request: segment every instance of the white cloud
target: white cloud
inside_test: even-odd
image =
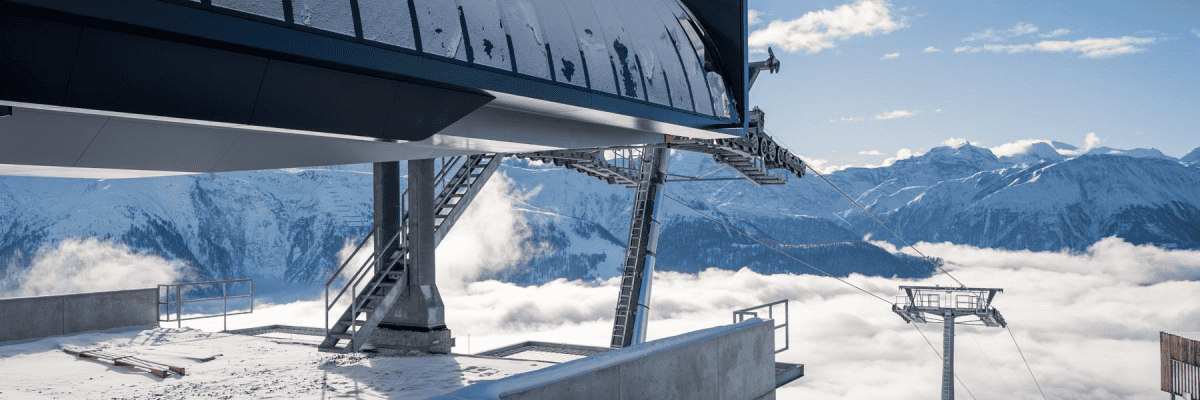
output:
[[[747,14],[748,20],[748,25],[753,26],[758,24],[762,22],[761,15],[759,11],[753,9],[749,9]]]
[[[971,142],[963,138],[950,138],[940,143],[943,146],[954,147],[956,148],[968,143],[974,146],[979,146],[982,144],[979,142]]]
[[[176,283],[191,270],[187,265],[166,260],[155,255],[133,252],[126,245],[100,241],[94,238],[84,240],[67,239],[60,242],[55,249],[40,249],[32,261],[30,269],[15,280],[20,286],[6,294],[0,292],[0,297],[56,295],[60,294],[152,288],[160,284]]]
[[[929,53],[934,52],[938,52],[942,51],[938,49],[933,46],[930,46],[924,49],[923,48],[923,52]]]
[[[1012,54],[1032,51],[1053,52],[1080,52],[1084,58],[1105,58],[1119,55],[1139,53],[1146,50],[1139,45],[1152,44],[1156,42],[1156,38],[1144,38],[1124,36],[1120,38],[1090,38],[1073,41],[1043,41],[1033,44],[1004,45],[994,44],[989,44],[981,46],[963,46],[955,48],[955,52],[962,52],[977,53],[981,51]]]
[[[853,167],[856,165],[831,165],[830,160],[826,159],[813,158],[805,156],[798,155],[810,169],[822,174],[827,174]]]
[[[939,113],[943,110],[939,109],[936,109],[935,112],[937,113]]]
[[[883,161],[881,165],[885,167],[890,166],[894,164],[898,161],[903,160],[922,155],[923,153],[906,148],[901,148],[903,149],[898,150],[896,156],[888,158]]]
[[[871,150],[867,151],[863,150],[865,151],[860,151],[856,154],[863,155],[881,156],[886,155],[878,150]]]
[[[541,187],[535,188],[528,192],[521,192],[503,172],[496,172],[486,183],[478,195],[455,224],[455,228],[446,236],[438,247],[436,257],[438,264],[438,283],[443,290],[453,290],[461,288],[465,283],[477,281],[479,277],[488,272],[501,270],[537,253],[539,249],[527,247],[521,244],[531,233],[525,218],[516,206],[537,194]]]
[[[1120,38],[1090,38],[1074,41],[1044,41],[1036,44],[1037,49],[1043,51],[1056,52],[1071,51],[1083,53],[1083,57],[1094,58],[1103,58],[1117,55],[1137,53],[1146,50],[1136,45],[1155,44],[1156,38],[1142,38],[1125,36]]]
[[[886,112],[875,116],[874,119],[884,120],[905,117],[910,117],[916,114],[910,111],[902,110],[893,110],[895,111]]]
[[[860,117],[842,117],[838,119],[834,119],[828,120],[831,122],[846,122],[862,120],[864,118]]]
[[[803,50],[810,54],[829,48],[835,47],[835,40],[846,40],[859,35],[871,36],[877,33],[888,33],[904,25],[892,18],[887,2],[880,0],[861,0],[852,4],[845,4],[833,9],[809,12],[797,19],[789,21],[776,20],[769,23],[767,27],[751,32],[748,41],[750,47],[759,49],[769,46],[777,46],[787,52],[795,52]]]
[[[994,29],[989,28],[983,31],[974,33],[965,38],[961,40],[962,42],[985,41],[998,41],[1003,40],[1001,36],[996,33]]]
[[[1049,398],[1156,398],[1158,330],[1192,329],[1200,319],[1200,303],[1180,300],[1179,295],[1200,289],[1200,252],[1156,249],[1108,238],[1082,253],[991,250],[959,245],[918,243],[924,253],[947,260],[945,268],[968,285],[1005,288],[993,303],[1007,319]],[[655,272],[648,333],[652,340],[727,323],[732,310],[785,298],[790,299],[790,350],[776,356],[781,361],[813,365],[810,375],[780,391],[780,398],[854,399],[859,398],[918,399],[937,397],[941,362],[915,330],[890,311],[889,306],[831,278],[809,275],[763,275],[745,269],[736,271],[710,269],[694,274]],[[463,337],[470,333],[474,352],[529,339],[605,346],[611,331],[612,310],[618,279],[596,282],[556,281],[530,288],[495,282],[472,283],[461,293],[446,296],[447,323],[459,338],[457,351],[465,351]],[[1002,329],[964,326],[958,329],[956,360],[960,377],[979,398],[1026,398],[1039,396],[1008,334]],[[899,285],[953,284],[945,275],[909,280],[852,275],[846,280],[888,299],[900,294]],[[919,325],[940,351],[940,325]],[[1122,359],[1121,368],[1111,368],[1111,359]],[[872,377],[869,385],[861,385],[863,375]]]
[[[1085,136],[1085,146],[1083,150],[1089,150],[1093,148],[1100,143],[1102,139],[1100,139],[1093,131]]]
[[[923,253],[945,260],[945,269],[969,286],[1004,288],[992,303],[1004,315],[1048,398],[1077,399],[1110,398],[1157,400],[1158,331],[1193,331],[1200,320],[1200,302],[1186,301],[1186,294],[1200,291],[1200,251],[1171,250],[1135,245],[1110,237],[1081,252],[1039,252],[986,249],[943,243],[916,243]],[[654,275],[647,336],[652,340],[728,323],[733,310],[789,298],[790,349],[776,356],[778,361],[803,363],[811,367],[805,377],[778,390],[778,398],[850,399],[879,398],[906,400],[937,398],[942,364],[916,329],[920,329],[940,352],[940,324],[908,325],[892,312],[889,305],[833,279],[821,276],[786,274],[763,275],[746,269],[735,271],[709,269],[693,274],[657,271]],[[456,353],[477,352],[529,340],[608,347],[619,278],[589,282],[560,280],[529,287],[491,281],[469,283],[463,290],[443,293],[448,326],[457,338]],[[956,333],[956,372],[977,398],[1041,398],[1005,329],[960,325]],[[274,324],[321,326],[322,300],[258,306],[252,314],[229,317],[231,329]],[[953,281],[941,274],[923,279],[899,279],[851,275],[845,280],[889,300],[900,294],[899,285],[954,285]],[[220,319],[186,321],[185,326],[221,330]]]
[[[891,59],[898,58],[900,55],[899,51],[895,53],[888,53],[881,57],[881,60]]]
[[[1023,153],[1029,149],[1033,144],[1040,143],[1047,143],[1051,142],[1047,140],[1029,139],[1016,140],[1017,141],[1000,145],[989,149],[992,153],[998,157],[1005,157]]]
[[[1194,28],[1190,31],[1198,38],[1200,38],[1200,29],[1196,29]]]
[[[1018,22],[1011,28],[1002,31],[998,31],[993,28],[989,28],[983,31],[974,33],[961,40],[962,42],[989,41],[995,42],[1004,40],[1008,38],[1016,37],[1037,32],[1039,29],[1034,25],[1028,23]]]
[[[1047,38],[1051,38],[1066,35],[1072,32],[1069,29],[1061,28],[1045,34],[1038,34],[1039,37]]]
[[[1014,37],[1034,33],[1038,31],[1038,27],[1031,24],[1019,22],[1009,29],[1009,34]]]

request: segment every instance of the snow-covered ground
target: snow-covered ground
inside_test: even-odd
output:
[[[553,364],[458,355],[426,355],[393,352],[370,355],[358,354],[331,354],[318,352],[310,337],[273,334],[262,337],[217,333],[186,327],[85,333],[0,346],[0,399],[181,399],[204,398],[233,399],[331,399],[335,398],[378,399],[392,398],[417,399],[448,393],[477,381],[499,378],[542,368]],[[59,350],[63,346],[76,346],[88,349],[101,349],[146,360],[186,368],[187,376],[156,377],[144,372],[114,366],[104,362],[78,358]],[[214,356],[212,361],[201,361]]]

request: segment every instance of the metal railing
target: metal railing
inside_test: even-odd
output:
[[[217,317],[223,317],[223,331],[227,330],[227,317],[231,315],[239,315],[252,313],[254,305],[254,287],[252,278],[173,284],[158,284],[159,295],[156,310],[159,314],[158,322],[177,322],[179,328],[182,328],[182,321]],[[221,314],[192,316],[187,318],[182,318],[182,309],[184,304],[192,303],[209,302],[222,301],[223,306]],[[184,287],[204,286],[217,284],[221,285],[221,295],[217,297],[209,297],[194,299],[184,299]],[[250,308],[244,311],[229,313],[228,300],[248,298],[250,302]],[[249,294],[230,296],[228,290],[229,283],[249,282]],[[171,319],[171,304],[175,304],[175,319]]]
[[[380,225],[376,223],[358,243],[354,250],[338,268],[331,273],[324,286],[323,293],[325,301],[325,331],[330,332],[330,314],[344,296],[349,299],[352,318],[357,318],[360,309],[364,308],[370,300],[370,296],[358,296],[363,293],[373,293],[380,282],[371,282],[376,276],[392,267],[396,263],[402,263],[407,256],[408,210],[407,205],[409,192],[406,188],[399,196],[401,221],[398,232],[387,240],[386,245],[363,247],[374,241],[379,241]],[[434,193],[444,193],[449,185],[456,172],[472,159],[467,156],[455,156],[436,159],[434,180],[435,184]],[[381,257],[381,249],[392,249],[401,251],[396,260],[386,260]],[[361,265],[352,268],[353,274],[343,276],[356,258],[364,251],[369,252]],[[356,322],[351,324],[348,331],[356,335],[358,328]],[[436,219],[447,217],[443,215],[435,215],[435,227],[445,222]],[[393,290],[403,290],[403,288],[393,288]],[[339,282],[344,277],[345,282]]]
[[[943,303],[950,308],[983,310],[991,308],[985,304],[985,300],[981,297],[976,295],[964,295],[932,294],[920,293],[911,298],[905,295],[897,296],[895,304],[900,307],[910,306],[932,308],[942,307]]]
[[[326,333],[330,332],[330,312],[345,295],[350,301],[351,318],[357,318],[358,310],[364,308],[369,300],[369,296],[359,296],[360,293],[372,293],[379,285],[380,281],[372,284],[372,280],[385,268],[384,262],[395,263],[403,260],[384,260],[380,257],[381,253],[374,248],[366,249],[369,253],[361,266],[357,267],[353,273],[331,298],[331,289],[337,289],[335,284],[349,265],[358,255],[359,251],[364,250],[364,245],[374,239],[379,229],[379,225],[375,225],[369,234],[361,240],[355,249],[341,266],[335,270],[327,281],[323,290],[325,305],[325,325]],[[406,252],[407,241],[406,232],[407,224],[402,224],[400,230],[383,246],[377,248],[382,249],[395,248],[402,252]],[[357,324],[352,323],[348,328],[352,335],[357,333]],[[400,209],[404,211],[404,198]],[[405,256],[401,252],[400,259]],[[394,291],[402,288],[393,288]],[[363,291],[358,291],[361,286]]]
[[[770,303],[735,311],[733,313],[733,323],[739,323],[743,321],[748,317],[753,318],[761,318],[759,314],[761,309],[765,309],[767,314],[766,319],[775,320],[773,311],[776,306],[782,304],[783,308],[783,324],[775,324],[774,330],[784,328],[784,348],[775,350],[776,354],[780,353],[789,349],[790,345],[790,329],[788,326],[789,316],[788,299],[782,299]]]

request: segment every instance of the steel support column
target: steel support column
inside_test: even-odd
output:
[[[620,348],[644,342],[646,335],[652,279],[656,261],[656,254],[661,214],[661,203],[664,199],[664,187],[668,172],[669,150],[664,148],[653,148],[646,151],[640,165],[640,179],[635,197],[625,261],[622,271],[622,283],[618,300],[611,347]]]
[[[943,349],[942,400],[954,400],[955,397],[954,392],[955,388],[954,383],[954,345],[955,327],[954,322],[955,316],[950,312],[946,312],[944,316]]]
[[[388,249],[381,248],[401,229],[401,176],[399,162],[378,162],[373,164],[374,198],[374,229],[378,229],[375,236],[375,254],[391,254],[396,251],[399,245],[398,241]]]

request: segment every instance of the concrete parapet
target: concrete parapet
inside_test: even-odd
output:
[[[587,400],[690,399],[740,400],[773,398],[775,386],[774,341],[773,322],[752,319],[738,324],[713,328],[641,344],[494,381],[475,384],[438,398],[443,399],[533,400],[570,398]]]
[[[0,299],[0,342],[24,340],[59,335],[123,327],[156,325],[158,320],[157,310],[158,292],[156,288],[63,295]]]
[[[63,334],[64,304],[62,296],[50,296],[46,297],[31,297],[6,299],[0,300],[0,342],[21,340],[59,335]]]

